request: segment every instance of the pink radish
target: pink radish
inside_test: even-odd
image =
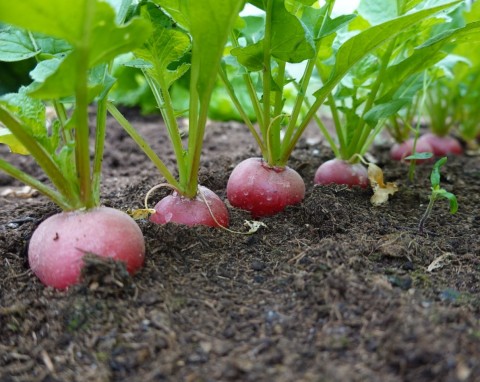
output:
[[[222,226],[227,228],[229,224],[229,216],[227,208],[221,199],[213,192],[206,187],[200,186],[197,195],[193,200],[182,196],[176,192],[162,199],[154,208],[156,212],[150,217],[150,221],[157,224],[176,223],[191,226],[202,225],[214,227]],[[208,202],[208,208],[204,201]]]
[[[432,133],[426,133],[419,138],[418,143],[421,144],[429,144],[432,148],[432,152],[435,156],[458,155],[463,155],[463,149],[458,140],[451,136],[439,136]]]
[[[82,258],[87,253],[110,258],[124,262],[129,273],[134,274],[144,263],[145,247],[142,233],[135,221],[126,214],[116,209],[105,207],[98,207],[84,211],[64,212],[52,216],[43,221],[34,232],[29,243],[28,256],[30,266],[33,272],[45,285],[60,289],[64,289],[80,281],[81,270],[83,266]]]
[[[393,160],[401,161],[405,158],[413,154],[413,148],[414,140],[415,139],[411,138],[402,143],[397,143],[393,145],[390,151],[390,155]],[[433,152],[433,149],[429,142],[418,139],[415,149],[417,153]],[[423,160],[417,159],[416,162],[419,163],[424,163],[432,161],[431,159],[427,159]]]
[[[254,218],[275,214],[284,210],[286,206],[293,205],[301,202],[305,195],[305,185],[303,180],[296,171],[288,167],[270,167],[262,158],[249,158],[238,164],[232,172],[227,184],[227,197],[231,205],[251,212]]]
[[[369,185],[367,170],[361,163],[352,164],[340,159],[336,158],[323,163],[317,170],[314,179],[314,183],[323,185],[332,184],[346,185],[350,187],[357,186],[365,188]]]

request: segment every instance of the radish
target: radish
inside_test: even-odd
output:
[[[144,263],[145,247],[142,233],[132,218],[120,211],[101,206],[100,193],[103,154],[105,149],[108,90],[112,86],[111,63],[116,57],[142,45],[151,34],[151,22],[139,17],[132,17],[126,24],[118,25],[115,11],[106,1],[70,2],[68,7],[58,7],[58,3],[32,0],[27,3],[18,2],[7,8],[0,1],[0,22],[13,24],[29,36],[38,70],[47,60],[60,55],[59,41],[68,41],[68,52],[61,52],[65,58],[61,64],[52,66],[47,76],[35,76],[35,86],[20,89],[18,93],[5,95],[0,102],[0,125],[5,126],[0,143],[6,143],[13,153],[29,154],[42,170],[49,182],[41,181],[0,157],[0,169],[18,180],[39,191],[59,206],[64,212],[52,216],[40,224],[31,237],[28,250],[28,260],[33,273],[47,286],[64,289],[79,281],[83,264],[82,257],[90,253],[124,262],[129,273],[135,273]],[[28,7],[37,10],[35,19],[25,20],[25,11]],[[50,105],[56,112],[52,120],[47,120],[46,105]],[[96,100],[95,121],[90,125],[92,115],[90,105],[92,100]],[[65,27],[52,27],[52,16]],[[0,61],[5,50],[0,48]],[[21,56],[13,59],[18,61],[25,58]],[[88,15],[76,20],[77,15]]]
[[[203,186],[199,186],[199,191],[194,199],[187,198],[176,192],[162,199],[154,208],[156,212],[150,217],[150,221],[157,224],[175,223],[182,224],[189,226],[202,225],[214,227],[227,227],[229,224],[229,216],[227,208],[223,202],[214,192]],[[208,208],[205,202],[205,200],[208,204]]]
[[[241,162],[235,167],[230,176],[227,185],[227,198],[232,206],[244,209],[251,212],[254,218],[271,215],[275,214],[284,210],[286,206],[293,205],[301,202],[305,195],[305,185],[303,180],[296,171],[288,167],[271,167],[261,158],[250,158]]]
[[[142,14],[154,21],[154,31],[144,46],[133,51],[136,58],[133,66],[141,68],[156,100],[175,156],[178,176],[173,173],[143,137],[133,127],[113,104],[108,104],[107,109],[150,159],[175,193],[158,203],[150,220],[155,223],[163,224],[173,222],[190,226],[201,225],[226,228],[229,223],[228,211],[222,201],[211,191],[198,185],[198,177],[203,143],[212,92],[215,86],[227,39],[244,4],[243,0],[231,0],[224,2],[219,6],[216,1],[204,0],[187,1],[187,7],[183,1],[169,4],[167,13],[154,2],[149,1],[141,2]],[[175,107],[172,90],[173,83],[180,79],[189,70],[188,140],[183,137],[179,124],[178,116],[183,113]],[[178,28],[176,21],[183,26],[188,29]],[[204,200],[204,196],[210,208],[210,212]]]
[[[342,184],[350,187],[357,186],[365,188],[369,185],[367,169],[360,163],[353,164],[341,159],[335,158],[323,163],[317,170],[314,179],[314,183],[323,185],[332,184]]]
[[[124,262],[128,272],[133,274],[144,264],[145,248],[142,233],[135,221],[123,212],[107,207],[98,207],[84,211],[63,212],[52,216],[41,223],[32,235],[29,245],[28,254],[29,265],[36,276],[45,284],[59,289],[63,289],[79,282],[83,264],[82,257],[88,253],[104,257],[108,257]]]
[[[414,139],[411,138],[402,143],[397,143],[393,145],[390,151],[390,155],[393,160],[402,161],[407,157],[413,154]],[[433,149],[430,143],[424,140],[418,139],[415,149],[417,153],[433,152]],[[431,161],[431,159],[419,160],[421,159],[416,159],[416,163],[425,163]]]
[[[360,27],[354,23],[350,24],[351,16],[342,17],[327,25],[325,20],[330,20],[333,2],[328,1],[319,9],[309,8],[315,1],[301,1],[300,12],[292,12],[286,1],[265,0],[251,2],[263,10],[262,17],[245,17],[235,27],[228,50],[229,56],[220,68],[219,77],[256,143],[263,158],[270,168],[285,168],[299,140],[313,120],[317,123],[327,143],[338,160],[319,168],[316,181],[323,183],[337,182],[364,187],[368,185],[367,170],[360,165],[348,165],[339,161],[365,155],[387,120],[411,104],[414,96],[412,83],[407,81],[416,74],[427,70],[440,55],[425,60],[427,49],[413,49],[410,39],[401,38],[403,32],[446,9],[448,5],[426,8],[399,9],[396,18],[384,18],[383,22]],[[241,183],[249,180],[234,177],[235,187],[246,192],[247,196],[230,192],[229,200],[245,209],[266,208],[261,214],[271,212],[265,207],[271,201],[251,201],[251,188]],[[324,38],[344,28],[357,32],[350,37],[342,39]],[[328,127],[320,116],[319,110],[325,106],[330,108]],[[302,70],[292,75],[289,64],[301,63]],[[245,107],[244,96],[247,95],[255,116]],[[289,202],[281,201],[272,211],[282,210]],[[440,46],[450,40],[443,36],[434,42]],[[263,193],[269,188],[260,188]]]
[[[463,155],[463,149],[459,142],[456,138],[447,135],[445,136],[439,136],[435,134],[431,133],[426,133],[419,138],[418,143],[421,144],[429,144],[432,148],[432,152],[435,156],[458,155]]]

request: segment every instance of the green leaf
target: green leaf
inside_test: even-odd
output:
[[[27,0],[20,6],[14,6],[4,13],[0,13],[0,18],[20,26],[25,26],[25,21],[19,14],[24,4],[29,4],[33,10],[38,10],[39,14],[38,20],[32,21],[32,25],[27,27],[39,32],[49,34],[70,41],[73,50],[63,59],[64,53],[50,60],[40,62],[36,69],[32,72],[32,76],[36,82],[31,87],[32,95],[42,98],[51,98],[56,99],[73,95],[77,80],[78,73],[77,69],[88,57],[88,67],[93,68],[100,64],[107,63],[120,54],[125,53],[142,44],[151,31],[148,21],[139,18],[133,19],[127,24],[119,26],[115,23],[115,13],[108,3],[96,0],[81,0],[69,3],[53,1],[46,2],[37,0]],[[46,54],[52,54],[52,51],[64,50],[66,45],[53,39],[41,38],[39,46],[47,50]],[[90,100],[102,91],[103,86],[96,83],[90,83]],[[90,23],[84,25],[77,22],[86,15],[87,9],[91,12],[90,6],[94,12],[89,19]],[[49,25],[45,19],[46,15],[56,14],[57,10],[52,8],[58,4],[58,12]],[[72,10],[76,12],[75,16],[71,14]],[[25,19],[30,20],[30,16]]]
[[[447,53],[440,51],[441,46],[424,47],[423,49],[414,51],[412,55],[395,65],[388,67],[383,85],[382,92],[387,99],[413,75],[429,68],[447,56]]]
[[[298,63],[314,57],[315,55],[315,49],[313,41],[313,37],[304,26],[299,19],[286,10],[283,0],[273,0],[272,15],[271,14],[272,24],[271,55],[276,58],[289,63]]]
[[[416,23],[437,13],[459,3],[458,0],[444,5],[423,10],[394,19],[367,29],[356,35],[343,43],[336,54],[335,65],[329,79],[321,89],[318,90],[313,94],[318,98],[326,97],[336,85],[351,68],[365,56]]]
[[[28,155],[29,154],[28,150],[24,147],[8,129],[0,126],[0,144],[6,144],[9,148],[11,152],[18,154],[24,155]]]
[[[140,44],[148,35],[150,31],[149,25],[145,20],[135,19],[123,26],[118,26],[115,22],[115,13],[109,4],[102,1],[77,0],[73,2],[67,2],[63,0],[51,0],[47,2],[42,0],[24,0],[16,2],[0,2],[0,21],[16,25],[31,31],[42,33],[69,41],[74,47],[87,44],[91,49],[89,56],[90,67],[107,61],[122,53],[129,51]],[[94,15],[92,23],[88,26],[83,23],[93,7]],[[89,41],[84,41],[86,35],[90,37]]]
[[[424,152],[418,153],[417,151],[417,153],[410,155],[404,158],[406,160],[422,160],[429,159],[433,157],[433,153],[429,152]]]
[[[402,0],[402,1],[404,4],[404,11],[407,12],[411,10],[423,1],[424,0]]]
[[[437,196],[445,198],[449,200],[450,208],[450,212],[451,214],[455,214],[458,210],[458,204],[456,196],[454,194],[447,191],[443,189],[436,191]]]
[[[264,66],[264,55],[263,40],[257,43],[249,45],[245,47],[236,48],[231,50],[231,54],[236,57],[239,63],[244,66],[250,71],[258,71],[263,70]]]
[[[353,19],[357,17],[355,14],[346,15],[342,15],[336,18],[332,19],[329,16],[324,23],[326,8],[324,7],[319,9],[311,7],[306,7],[303,12],[301,20],[304,25],[308,28],[309,32],[313,37],[316,40],[329,35],[348,25]]]
[[[72,180],[72,184],[77,176],[77,173],[75,163],[75,149],[73,144],[71,145],[64,145],[55,156],[54,159],[58,165],[62,173],[66,179]]]
[[[436,162],[433,167],[432,170],[430,180],[431,178],[431,184],[433,188],[439,187],[440,183],[440,167],[442,167],[447,161],[447,157],[443,157]]]
[[[316,4],[317,0],[285,0],[285,4],[287,8],[297,8],[303,5],[304,6],[312,6],[315,2]]]
[[[191,81],[199,95],[201,104],[208,103],[208,99],[211,94],[216,81],[221,59],[228,34],[232,27],[240,9],[243,4],[243,0],[231,0],[219,6],[217,0],[185,0],[185,9],[188,14],[190,22],[190,32],[192,36],[192,58]]]
[[[152,63],[146,60],[142,59],[134,59],[124,63],[123,65],[128,67],[142,69],[151,69],[155,66]]]
[[[420,50],[426,48],[436,47],[440,44],[442,46],[448,43],[462,44],[467,43],[480,43],[480,21],[476,21],[468,24],[463,27],[446,31],[434,37],[427,41],[418,48]]]
[[[67,40],[74,44],[81,40],[84,32],[83,25],[86,13],[86,7],[88,0],[77,0],[73,1],[55,0],[24,0],[15,2],[3,1],[0,2],[0,21],[21,27],[31,31],[43,33]]]
[[[35,48],[27,32],[16,28],[8,28],[7,30],[0,32],[0,61],[14,62],[24,60],[33,57],[38,53]]]
[[[243,20],[243,24],[235,25],[235,29],[241,31],[241,36],[246,40],[247,44],[252,44],[258,42],[263,36],[264,32],[265,20],[265,16],[244,16],[240,19]],[[239,29],[238,26],[242,26]]]
[[[49,153],[54,153],[57,146],[52,141],[49,136],[46,126],[46,118],[45,107],[42,101],[27,96],[27,88],[21,88],[18,93],[10,93],[5,95],[0,98],[0,105],[16,116],[21,123],[23,128],[27,134],[33,138]],[[2,130],[2,138],[0,138],[0,142],[8,144],[11,150],[20,154],[28,154],[28,150],[6,129]]]
[[[172,63],[180,60],[189,50],[191,45],[189,36],[182,29],[177,26],[173,20],[154,4],[148,3],[142,10],[142,14],[145,18],[149,19],[154,27],[154,31],[143,47],[135,50],[135,55],[139,60],[134,61],[133,64],[146,70],[155,78],[161,77],[165,84],[165,88],[169,88],[173,82],[182,76],[189,68],[189,64],[183,64],[172,70],[169,67]],[[151,66],[147,67],[149,63]]]
[[[345,73],[358,61],[367,54],[391,39],[409,27],[426,18],[432,15],[459,3],[456,1],[451,3],[444,5],[420,11],[415,13],[400,17],[372,27],[349,39],[341,46],[336,56],[336,64],[334,70],[333,77],[341,76]]]
[[[89,67],[108,62],[117,56],[131,51],[142,44],[149,36],[151,32],[151,28],[149,24],[146,20],[138,18],[133,19],[125,25],[119,26],[115,23],[115,15],[111,7],[107,4],[103,2],[98,2],[94,22],[92,26],[92,34],[89,43],[91,50],[89,56]]]
[[[262,0],[248,0],[247,2],[262,10],[265,10],[264,5],[264,1]]]
[[[73,52],[63,59],[59,58],[55,58],[40,62],[30,74],[34,82],[28,87],[29,93],[31,96],[43,99],[57,99],[70,96],[74,94],[75,84],[75,79],[77,75],[76,70],[77,54]]]
[[[49,36],[39,33],[32,33],[32,36],[39,51],[39,56],[38,56],[40,60],[50,59],[56,57],[61,58],[63,57],[72,51],[72,47],[67,41]]]
[[[357,15],[353,14],[349,14],[347,15],[342,15],[333,19],[329,18],[328,18],[326,23],[321,31],[320,37],[324,37],[336,32],[342,28],[343,28],[348,25],[351,21],[358,17]]]
[[[369,125],[374,126],[382,119],[387,118],[395,114],[400,110],[412,101],[409,99],[399,98],[401,99],[395,99],[390,101],[386,103],[379,104],[373,107],[364,115],[364,119]]]
[[[18,93],[10,93],[5,95],[0,98],[0,102],[18,118],[29,128],[29,134],[35,137],[39,138],[43,137],[47,134],[47,130],[45,126],[46,115],[45,114],[45,105],[40,101],[29,97],[26,93],[26,88],[21,88]]]
[[[271,19],[271,33],[270,50],[269,54],[273,57],[282,61],[292,63],[298,63],[314,57],[315,55],[315,49],[311,32],[297,17],[287,11],[283,0],[273,0]],[[265,43],[261,40],[255,41],[255,38],[250,37],[252,32],[246,29],[242,31],[249,44],[244,47],[236,48],[231,51],[232,55],[236,56],[240,63],[252,71],[258,71],[263,69],[264,49]],[[249,28],[257,28],[264,25],[263,18],[258,17],[253,20],[258,22],[254,23],[247,21],[246,23]],[[259,31],[253,34],[259,36]]]
[[[447,56],[447,52],[441,50],[447,45],[453,43],[457,45],[468,43],[469,44],[480,43],[480,22],[475,22],[466,25],[465,27],[449,30],[444,32],[439,35],[434,37],[415,49],[409,57],[395,65],[391,66],[387,69],[386,79],[383,85],[382,92],[387,95],[394,92],[411,76],[416,73],[419,73],[429,68]]]
[[[189,25],[190,23],[188,17],[186,17],[186,10],[184,9],[185,5],[184,4],[184,0],[153,0],[153,2],[159,5],[178,23],[185,28],[189,30]]]
[[[358,8],[358,12],[364,19],[368,21],[370,25],[377,25],[393,19],[398,16],[397,5],[397,0],[384,0],[380,1],[376,0],[362,0]]]
[[[129,11],[129,8],[132,6],[133,0],[106,0],[114,9],[116,13],[116,23],[119,24],[123,23],[125,20]]]
[[[33,97],[41,99],[56,99],[69,97],[73,95],[75,91],[75,82],[65,79],[75,79],[77,75],[76,64],[79,60],[77,51],[76,50],[63,59],[55,58],[40,62],[30,74],[34,82],[27,87],[29,94]],[[114,79],[105,73],[106,68],[105,64],[95,66],[89,71],[88,84],[89,101],[92,101],[103,92],[110,88],[114,84]],[[73,98],[71,101],[70,102],[74,102]]]

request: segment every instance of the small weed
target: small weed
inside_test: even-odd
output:
[[[430,196],[430,200],[426,210],[419,223],[418,230],[420,234],[424,233],[424,227],[427,220],[430,216],[432,212],[435,201],[441,198],[449,199],[450,207],[450,213],[455,214],[458,209],[458,205],[456,197],[453,193],[449,192],[444,189],[440,187],[440,167],[444,165],[447,161],[447,157],[443,157],[436,162],[433,167],[430,178],[432,187],[431,188],[432,191]]]

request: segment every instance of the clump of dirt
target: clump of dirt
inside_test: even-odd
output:
[[[82,284],[61,292],[46,288],[29,272],[26,255],[29,237],[38,224],[59,209],[42,197],[24,199],[1,197],[0,227],[0,381],[8,381],[302,381],[335,380],[356,381],[474,381],[480,379],[480,310],[479,209],[480,163],[476,157],[452,157],[442,171],[442,185],[457,195],[460,208],[456,215],[450,215],[446,202],[438,202],[422,236],[418,233],[417,224],[428,202],[430,165],[418,166],[414,183],[407,182],[407,166],[389,161],[386,149],[376,148],[373,152],[389,181],[396,181],[401,188],[384,207],[373,207],[369,201],[372,191],[334,186],[312,186],[313,174],[320,163],[330,158],[332,153],[315,140],[304,139],[293,154],[290,166],[298,170],[307,182],[306,201],[275,216],[261,219],[267,225],[251,236],[242,236],[216,229],[172,225],[156,226],[146,221],[138,221],[146,239],[147,255],[145,267],[131,279],[117,264],[89,257]],[[162,180],[148,160],[120,128],[110,121],[102,193],[104,204],[124,210],[141,207],[145,193]],[[202,183],[225,198],[225,184],[234,165],[257,151],[244,126],[233,124],[213,124],[208,127],[200,178]],[[128,116],[169,165],[174,162],[168,141],[156,118],[140,118],[133,114]],[[233,230],[245,230],[244,221],[252,218],[245,212],[229,207]],[[25,156],[12,159],[23,168],[40,177],[41,173]],[[0,186],[13,187],[21,185],[2,175]],[[153,192],[151,203],[155,203],[166,191]]]

